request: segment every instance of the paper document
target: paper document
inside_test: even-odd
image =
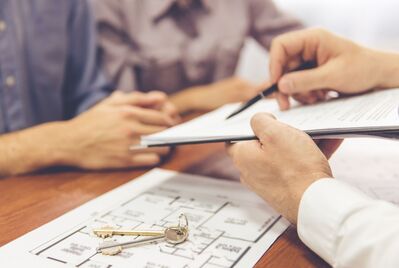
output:
[[[0,248],[0,262],[2,267],[115,267],[178,268],[201,267],[205,268],[218,267],[252,267],[288,226],[288,222],[273,210],[260,198],[238,183],[179,173],[159,169],[155,169],[141,177],[95,199],[51,222]],[[96,253],[96,248],[103,240],[92,235],[92,228],[108,225],[139,229],[157,229],[174,224],[181,213],[185,214],[189,221],[189,236],[187,241],[181,244],[173,245],[162,242],[125,249],[117,256],[106,256]],[[117,240],[131,241],[134,237],[123,236]]]
[[[330,164],[335,178],[350,184],[360,189],[370,196],[379,199],[385,200],[393,203],[399,206],[399,167],[398,163],[399,155],[399,142],[381,139],[379,140],[367,138],[349,139],[344,142],[330,160]]]
[[[235,141],[255,138],[250,125],[250,120],[255,113],[262,112],[268,112],[274,114],[277,119],[296,128],[303,130],[314,137],[337,137],[363,135],[377,135],[386,136],[399,133],[399,89],[390,89],[342,99],[337,99],[314,105],[295,107],[288,111],[279,111],[278,106],[275,100],[262,100],[240,114],[226,121],[227,116],[241,104],[232,104],[224,106],[219,109],[188,122],[155,134],[142,137],[141,145],[146,146],[193,143],[200,143],[222,141]]]

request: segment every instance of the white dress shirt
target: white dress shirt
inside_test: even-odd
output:
[[[375,200],[345,183],[331,178],[326,178],[315,182],[306,190],[301,200],[298,217],[298,231],[300,239],[310,248],[334,267],[360,267],[364,268],[371,267],[399,267],[399,207],[387,202]]]

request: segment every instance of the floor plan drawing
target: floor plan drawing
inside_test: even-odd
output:
[[[265,202],[238,183],[164,171],[157,169],[144,176],[141,181],[162,177],[161,181],[136,194],[131,194],[125,199],[121,198],[113,207],[103,211],[99,210],[91,211],[91,217],[67,230],[58,230],[58,234],[29,249],[29,256],[66,267],[89,267],[93,268],[112,267],[135,267],[158,268],[201,267],[205,268],[240,267],[245,263],[245,267],[254,265],[256,262],[286,228],[289,223],[265,204]],[[168,226],[175,225],[181,213],[185,214],[189,221],[189,237],[187,241],[178,245],[173,245],[163,241],[155,244],[142,245],[124,250],[116,256],[106,256],[96,252],[96,247],[104,240],[92,234],[92,229],[97,227],[110,226],[143,230],[150,229],[161,229]],[[112,240],[123,241],[130,241],[138,237],[114,236]],[[77,220],[79,214],[79,208],[71,213],[76,214],[67,221]],[[128,184],[134,185],[135,181]]]

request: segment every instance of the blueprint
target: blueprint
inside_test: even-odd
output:
[[[226,267],[252,267],[278,237],[288,226],[288,222],[266,205],[264,201],[236,182],[225,181],[155,169],[140,178],[126,184],[94,200],[0,249],[0,263],[24,265],[29,263],[30,268],[34,262],[38,267],[52,266],[57,267],[136,267],[157,268],[202,267],[207,268]],[[125,249],[117,256],[106,256],[96,253],[96,249],[103,240],[94,236],[91,229],[98,227],[109,226],[137,229],[158,229],[176,224],[178,218],[181,213],[185,214],[189,221],[189,239],[180,245],[173,245],[163,242]],[[122,236],[110,238],[119,241],[133,240],[137,237]],[[14,259],[6,254],[12,254],[20,256]]]

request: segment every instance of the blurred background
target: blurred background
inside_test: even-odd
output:
[[[382,49],[395,50],[399,51],[399,1],[391,0],[301,0],[274,0],[275,3],[283,10],[300,19],[306,26],[313,27],[322,27],[368,46]],[[265,70],[268,70],[268,59],[267,52],[252,40],[247,40],[244,50],[242,52],[239,65],[236,74],[253,82],[262,82],[267,78]]]

